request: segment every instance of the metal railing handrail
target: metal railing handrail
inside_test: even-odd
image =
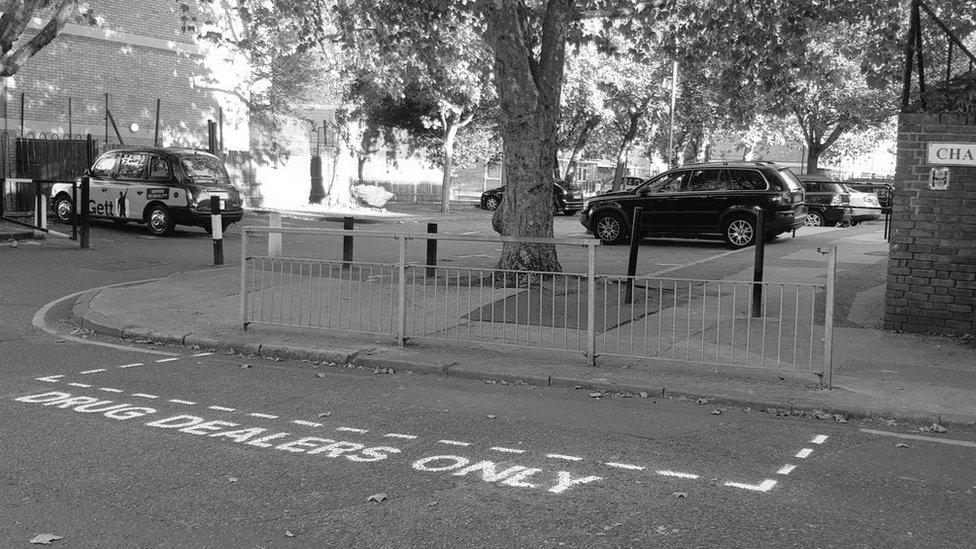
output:
[[[241,228],[242,232],[254,234],[295,234],[370,237],[400,239],[460,241],[505,243],[504,242],[545,244],[575,246],[587,246],[594,247],[602,245],[599,240],[543,238],[539,237],[488,236],[476,235],[463,235],[444,233],[414,233],[315,228],[299,228],[247,226]]]

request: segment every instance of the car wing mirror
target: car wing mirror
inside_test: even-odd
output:
[[[86,168],[84,171],[83,175],[86,176],[90,176],[92,175],[92,171],[91,168]]]

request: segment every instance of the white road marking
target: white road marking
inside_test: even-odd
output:
[[[623,463],[613,462],[606,462],[605,465],[617,468],[632,470],[644,470],[645,467],[636,465]]]
[[[518,453],[520,454],[525,452],[525,450],[511,448],[503,447],[491,447],[490,450],[507,453]]]
[[[796,465],[791,464],[781,467],[777,472],[777,474],[785,475],[788,474],[793,471],[796,467]]]
[[[143,365],[143,363],[129,363],[131,364],[127,364],[118,366],[120,368],[129,368]]]
[[[304,420],[292,420],[292,423],[300,425],[308,426],[313,427],[321,427],[322,425],[323,424]]]
[[[99,389],[103,391],[114,393],[120,393],[125,392],[121,389],[106,387],[100,387]]]
[[[699,475],[687,473],[671,471],[667,470],[657,470],[656,474],[664,476],[674,477],[679,478],[694,479],[698,479]]]
[[[707,257],[696,261],[678,266],[672,267],[641,276],[648,277],[656,277],[668,273],[682,269],[695,266],[707,262],[722,258],[732,254],[740,252],[747,248],[742,248],[738,250],[734,250]]]
[[[197,403],[196,402],[178,399],[169,399],[168,402],[179,404],[190,405],[194,405]]]
[[[276,419],[280,416],[262,413],[250,413],[247,415],[254,417],[264,418],[271,419]]]
[[[917,435],[906,434],[876,430],[872,429],[862,428],[859,431],[869,434],[921,441],[954,445],[976,448],[976,442],[952,439],[941,438]]]
[[[826,435],[816,435],[810,442],[814,444],[822,444],[827,440],[828,436]]]
[[[45,382],[54,383],[58,382],[59,378],[64,377],[63,373],[62,375],[55,375],[44,377],[42,377],[36,378],[36,380]]]
[[[220,411],[224,411],[231,412],[236,410],[234,408],[219,406],[208,406],[209,409]]]
[[[418,437],[415,435],[404,434],[398,433],[387,433],[382,436],[391,438],[410,439],[415,439]]]
[[[159,396],[155,395],[140,393],[133,393],[131,396],[150,399],[154,399],[159,398],[157,397]]]
[[[194,357],[200,357],[207,356],[213,354],[210,352],[202,352],[204,353],[200,353],[192,355],[190,356]]]
[[[363,429],[348,427],[339,427],[335,429],[338,431],[343,431],[359,433],[367,433],[368,431],[367,429]]]
[[[764,481],[758,484],[752,485],[742,483],[726,482],[723,486],[734,487],[754,491],[767,492],[773,488],[776,485],[777,481],[770,479],[765,479]]]
[[[441,439],[443,440],[438,440],[437,442],[442,444],[458,446],[468,446],[472,443],[468,442],[465,442],[452,440]]]
[[[81,374],[86,374],[97,373],[106,371],[106,369],[102,368],[100,369],[95,369],[79,372]]]
[[[558,459],[572,461],[580,461],[584,459],[582,457],[566,455],[558,454],[548,454],[545,456],[549,458]]]
[[[801,459],[805,459],[806,458],[811,454],[812,454],[813,450],[808,448],[803,448],[794,456]]]
[[[92,387],[93,386],[89,384],[77,383],[72,382],[67,384],[75,387],[88,388]]]
[[[179,360],[179,357],[170,357],[172,358],[160,359],[159,359],[154,362],[160,363],[169,362]]]

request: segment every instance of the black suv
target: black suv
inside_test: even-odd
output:
[[[562,181],[553,181],[553,205],[555,214],[562,213],[568,215],[574,214],[582,208],[583,200],[582,190],[574,185],[571,186]],[[504,186],[496,188],[490,189],[482,193],[480,201],[480,208],[492,211],[496,210],[501,203],[505,187]]]
[[[600,195],[584,202],[580,223],[607,244],[619,244],[628,238],[635,208],[642,207],[643,212],[638,229],[638,235],[708,236],[721,237],[733,248],[741,248],[755,243],[757,218],[755,208],[761,207],[765,214],[765,238],[769,239],[804,225],[806,210],[802,185],[789,169],[770,162],[736,162],[695,164],[669,170],[633,189]]]

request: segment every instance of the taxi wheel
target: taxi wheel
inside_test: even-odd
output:
[[[170,212],[165,206],[157,204],[152,206],[147,210],[146,217],[146,223],[149,233],[158,236],[166,236],[173,232],[174,226]]]
[[[62,195],[56,198],[54,204],[54,216],[57,221],[61,223],[68,224],[72,223],[72,220],[74,216],[73,206],[70,198]]]

